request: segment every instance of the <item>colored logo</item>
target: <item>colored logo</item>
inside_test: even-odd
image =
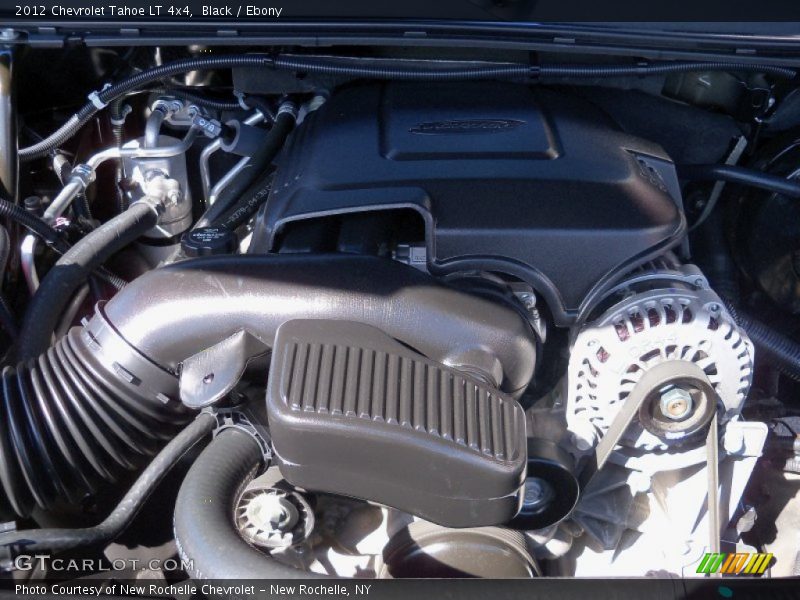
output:
[[[745,574],[750,575],[759,575],[764,573],[772,561],[773,557],[773,553],[706,553],[697,568],[697,573],[708,574],[713,574],[717,573],[735,575]]]

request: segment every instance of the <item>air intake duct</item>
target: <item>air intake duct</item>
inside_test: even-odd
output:
[[[0,505],[0,510],[6,517],[10,509],[19,516],[27,516],[35,504],[48,510],[59,497],[73,504],[94,491],[99,482],[114,482],[122,471],[137,469],[191,418],[191,413],[178,402],[148,394],[142,388],[144,383],[131,371],[120,363],[104,363],[110,348],[103,348],[90,329],[74,328],[40,357],[14,369],[7,367],[2,372],[3,413],[0,419],[0,481],[6,506]],[[163,372],[162,377],[173,377]]]
[[[338,255],[266,256],[223,256],[189,260],[149,272],[135,280],[105,305],[98,305],[95,316],[83,327],[76,328],[38,358],[3,372],[2,413],[0,420],[0,511],[27,515],[35,504],[47,509],[60,497],[76,502],[103,481],[113,481],[124,469],[135,469],[193,416],[182,401],[179,374],[185,360],[243,332],[267,348],[273,348],[279,326],[296,319],[334,319],[370,325],[436,364],[461,373],[512,398],[522,393],[532,378],[535,362],[535,338],[527,321],[516,309],[455,290],[408,266],[380,258]]]

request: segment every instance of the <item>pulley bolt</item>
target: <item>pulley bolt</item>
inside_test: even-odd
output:
[[[552,487],[549,483],[542,479],[537,477],[528,477],[525,482],[525,487],[523,504],[526,510],[535,512],[540,511],[549,505],[554,498],[554,492]]]
[[[674,420],[682,419],[689,415],[693,407],[693,402],[691,394],[687,390],[677,387],[672,387],[662,391],[660,401],[661,412],[668,418]]]

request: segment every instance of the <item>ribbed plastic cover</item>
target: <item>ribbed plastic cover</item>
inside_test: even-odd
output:
[[[345,321],[304,320],[287,322],[279,328],[273,352],[267,400],[271,438],[285,478],[303,488],[357,497],[389,505],[446,526],[461,527],[497,524],[511,519],[519,509],[527,459],[524,414],[517,401],[467,375],[428,360],[371,326]]]

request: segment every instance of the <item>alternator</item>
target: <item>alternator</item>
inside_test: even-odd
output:
[[[583,450],[593,447],[606,432],[628,396],[646,372],[658,364],[670,362],[677,374],[683,369],[699,372],[690,363],[701,369],[714,391],[671,386],[656,390],[651,406],[643,406],[636,423],[631,423],[621,441],[622,445],[646,449],[662,449],[687,438],[707,423],[717,408],[721,408],[720,417],[723,422],[739,414],[752,380],[753,364],[753,347],[746,335],[736,324],[717,295],[705,285],[702,276],[696,283],[635,293],[610,308],[601,317],[581,327],[573,341],[568,376],[567,424],[577,446]]]

